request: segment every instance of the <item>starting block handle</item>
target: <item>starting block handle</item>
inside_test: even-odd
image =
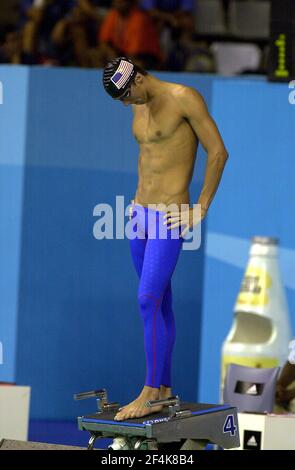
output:
[[[74,395],[74,400],[81,400],[91,398],[107,399],[107,393],[106,389],[99,389],[101,390],[96,390],[87,392],[83,392],[75,394]]]
[[[146,402],[146,406],[149,407],[153,407],[161,405],[165,406],[169,406],[178,405],[180,404],[179,396],[173,396],[166,399],[149,401]]]
[[[120,404],[116,402],[112,403],[107,403],[103,405],[103,411],[117,411],[119,408]]]

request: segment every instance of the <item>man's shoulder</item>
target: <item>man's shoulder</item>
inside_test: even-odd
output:
[[[182,85],[178,85],[177,89],[175,89],[175,92],[177,96],[181,99],[189,99],[193,97],[200,97],[201,95],[197,89],[191,86]]]
[[[175,98],[179,100],[184,100],[189,99],[193,97],[196,97],[201,96],[199,92],[193,87],[181,84],[174,83],[170,82],[166,82],[167,90],[168,93]]]
[[[167,82],[168,88],[167,90],[170,96],[172,96],[176,103],[184,110],[193,105],[195,106],[204,101],[203,100],[202,96],[196,88],[192,87],[181,84],[169,83]]]
[[[198,90],[193,87],[180,84],[171,83],[167,82],[167,91],[170,97],[172,97],[172,101],[175,107],[180,113],[184,117],[194,116],[202,114],[206,108],[206,104],[204,98]]]

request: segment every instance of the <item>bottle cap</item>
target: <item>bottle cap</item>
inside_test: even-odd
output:
[[[254,236],[251,240],[253,244],[255,243],[265,245],[277,245],[279,244],[279,240],[276,238],[272,237]]]

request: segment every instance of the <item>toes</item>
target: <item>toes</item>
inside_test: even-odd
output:
[[[137,416],[136,415],[136,414],[138,410],[138,408],[134,408],[130,409],[130,410],[128,414],[127,419],[132,419]]]
[[[122,421],[128,419],[129,419],[130,415],[130,412],[127,412],[123,413],[118,413],[115,417],[114,419],[117,420]]]
[[[135,418],[139,418],[144,416],[145,414],[146,416],[146,411],[145,407],[142,407],[138,409],[137,408],[136,412],[135,412],[133,417]]]
[[[133,417],[134,412],[133,411],[129,411],[129,412],[126,417],[126,419],[132,419]]]
[[[114,418],[114,420],[123,420],[125,416],[125,415],[121,413],[117,413]]]
[[[114,419],[120,421],[137,418],[140,418],[149,414],[151,414],[151,412],[146,405],[146,404],[139,406],[130,408],[126,406],[121,407],[118,412]],[[163,407],[159,406],[159,408],[152,410],[155,412],[161,411]]]

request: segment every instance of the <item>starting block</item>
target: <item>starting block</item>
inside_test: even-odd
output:
[[[74,394],[75,401],[95,397],[97,401],[98,411],[90,415],[78,417],[78,426],[80,430],[88,431],[90,435],[88,450],[92,450],[97,438],[113,438],[113,443],[109,446],[110,450],[165,450],[172,447],[176,450],[199,450],[204,448],[209,442],[225,449],[236,448],[240,446],[237,414],[237,409],[229,405],[215,405],[181,402],[177,395],[164,400],[147,401],[146,406],[151,408],[162,405],[162,411],[139,418],[134,418],[123,421],[113,420],[121,405],[117,403],[108,403],[106,388],[94,391]]]

